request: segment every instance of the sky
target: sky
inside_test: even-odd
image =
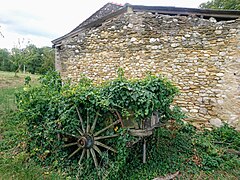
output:
[[[39,47],[46,46],[52,46],[51,41],[69,32],[107,3],[112,1],[104,0],[65,0],[0,0],[0,48],[5,48],[10,49],[14,47],[24,47],[26,44],[31,43]],[[135,5],[169,6],[182,7],[197,8],[202,3],[208,0],[114,0],[113,3],[122,4],[129,3]]]

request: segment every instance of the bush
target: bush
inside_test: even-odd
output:
[[[76,106],[83,118],[88,117],[91,124],[97,112],[100,114],[98,125],[95,129],[100,129],[105,127],[115,118],[112,111],[116,110],[120,113],[122,117],[130,117],[139,123],[145,118],[149,118],[154,111],[158,111],[161,122],[166,122],[166,121],[180,116],[179,111],[175,108],[171,109],[170,107],[174,97],[178,92],[177,88],[164,78],[148,75],[144,80],[128,80],[121,76],[114,80],[98,86],[92,84],[90,80],[83,77],[77,85],[73,85],[68,82],[63,83],[58,73],[54,72],[46,75],[40,79],[41,85],[37,87],[31,87],[28,79],[25,86],[24,91],[17,95],[18,114],[18,118],[27,121],[28,145],[28,149],[31,154],[32,159],[45,166],[59,167],[69,172],[77,174],[79,167],[76,158],[67,158],[73,148],[67,148],[63,149],[64,140],[71,141],[71,138],[67,137],[66,134],[76,134],[79,127],[79,121],[76,110]],[[117,130],[123,134],[117,138],[117,141],[109,139],[106,143],[112,146],[117,146],[118,154],[113,156],[110,153],[108,157],[110,163],[106,166],[109,167],[112,162],[112,167],[119,170],[124,166],[127,153],[125,147],[126,141],[130,138],[124,130],[124,129]],[[89,170],[93,168],[90,161]],[[80,173],[85,173],[89,171],[87,170]],[[120,158],[123,164],[120,165]],[[118,168],[115,165],[117,160]],[[86,126],[86,122],[82,123]]]
[[[18,116],[19,121],[27,121],[27,143],[28,151],[31,155],[31,159],[45,167],[49,167],[62,172],[68,177],[76,177],[80,179],[119,179],[151,179],[157,176],[180,171],[188,178],[193,176],[193,174],[203,171],[207,173],[219,170],[227,170],[236,169],[237,173],[240,168],[240,162],[237,155],[228,153],[229,148],[239,151],[240,141],[240,133],[227,126],[211,131],[202,131],[198,132],[193,126],[184,124],[180,121],[184,116],[177,107],[170,108],[174,97],[179,91],[169,81],[161,77],[149,76],[141,80],[127,80],[121,75],[114,80],[101,85],[95,85],[88,79],[82,78],[77,85],[73,85],[68,82],[63,83],[58,73],[54,72],[46,75],[40,79],[41,85],[37,87],[31,87],[29,83],[30,79],[26,79],[25,90],[17,94]],[[80,126],[78,115],[76,111],[76,106],[79,110],[79,113],[92,124],[97,114],[99,114],[98,123],[96,129],[99,130],[105,127],[116,119],[115,115],[112,113],[115,109],[120,113],[122,117],[128,119],[129,117],[139,123],[142,119],[149,118],[154,111],[158,111],[161,123],[165,124],[164,126],[155,130],[152,136],[145,138],[147,142],[147,163],[142,164],[142,138],[133,147],[126,147],[127,142],[137,140],[128,134],[128,128],[111,128],[107,135],[121,134],[117,138],[105,140],[104,143],[118,150],[117,154],[108,151],[104,151],[101,157],[97,156],[100,166],[96,169],[91,158],[83,160],[82,166],[78,164],[81,153],[77,153],[70,158],[68,158],[71,153],[76,150],[73,147],[63,148],[64,144],[74,142],[71,135],[76,135]],[[86,121],[82,124],[86,127]],[[233,175],[239,177],[239,173]]]

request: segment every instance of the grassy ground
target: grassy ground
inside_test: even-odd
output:
[[[24,122],[19,122],[14,116],[14,112],[16,111],[15,98],[15,93],[22,90],[24,83],[25,77],[29,75],[31,77],[33,84],[37,84],[37,80],[39,76],[35,75],[23,74],[19,73],[18,77],[14,77],[14,73],[8,72],[4,72],[0,71],[0,179],[20,179],[24,180],[37,179],[58,179],[61,177],[59,175],[52,173],[30,161],[28,157],[28,153],[26,151],[26,142],[24,141],[25,133],[25,126]]]
[[[118,175],[131,179],[141,179],[141,177],[146,177],[146,173],[153,173],[150,171],[156,171],[155,177],[162,175],[166,176],[169,171],[174,173],[178,170],[181,172],[177,179],[205,179],[236,180],[240,179],[240,163],[239,156],[229,154],[225,154],[226,149],[233,148],[235,147],[229,145],[233,142],[238,145],[240,140],[232,139],[230,133],[234,133],[227,129],[221,132],[219,131],[220,135],[212,135],[207,134],[196,137],[196,141],[194,147],[199,148],[195,151],[200,153],[198,154],[192,153],[194,155],[184,154],[185,149],[189,143],[192,145],[190,140],[194,139],[187,130],[185,129],[176,132],[178,139],[171,138],[175,133],[171,131],[168,137],[167,130],[160,143],[165,144],[155,153],[160,154],[158,158],[153,157],[153,160],[145,165],[138,163],[132,171],[129,164],[129,172],[126,167],[122,173],[128,175]],[[41,167],[31,160],[26,149],[26,126],[25,122],[21,122],[13,116],[16,110],[15,99],[15,93],[23,88],[25,74],[21,74],[17,77],[14,77],[14,73],[4,72],[0,72],[0,179],[20,179],[24,180],[33,179],[67,179],[59,172],[52,172],[46,167]],[[227,146],[216,146],[212,144],[212,137],[216,138],[221,137],[220,140],[226,142]],[[218,160],[216,153],[222,155],[222,157],[226,158],[224,163],[219,163],[220,168],[216,164],[216,160]],[[181,158],[185,158],[184,156],[190,156],[186,158],[194,163],[192,165],[187,161],[181,164]],[[37,80],[38,76],[30,75],[34,85],[37,84]],[[207,170],[200,170],[204,168],[195,167],[197,165],[202,165],[205,167],[215,167]],[[175,168],[174,162],[179,163],[178,168]],[[189,140],[190,142],[185,141],[185,138]],[[133,157],[137,153],[133,152]],[[151,154],[147,156],[151,159]],[[168,147],[167,143],[171,143]],[[182,151],[179,155],[178,151]],[[209,149],[207,151],[203,149]],[[202,158],[199,158],[200,154]]]

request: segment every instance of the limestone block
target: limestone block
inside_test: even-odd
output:
[[[223,125],[222,121],[218,118],[212,118],[214,119],[210,119],[210,121],[209,121],[211,125],[216,126],[214,127],[219,127],[223,126]]]

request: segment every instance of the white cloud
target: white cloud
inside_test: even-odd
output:
[[[0,0],[0,31],[4,34],[5,38],[0,37],[0,48],[9,48],[13,47],[14,43],[16,44],[19,38],[30,39],[32,43],[36,44],[38,46],[42,46],[46,45],[51,46],[51,40],[52,40],[67,33],[73,29],[77,26],[83,21],[104,5],[110,1],[106,0],[100,0],[96,1],[90,0],[86,1],[76,0],[34,0],[6,0]],[[173,1],[165,0],[127,0],[115,0],[114,2],[121,4],[125,4],[127,2],[131,4],[140,5],[150,5],[167,6],[190,7],[198,7],[198,5],[207,0],[177,0]]]

